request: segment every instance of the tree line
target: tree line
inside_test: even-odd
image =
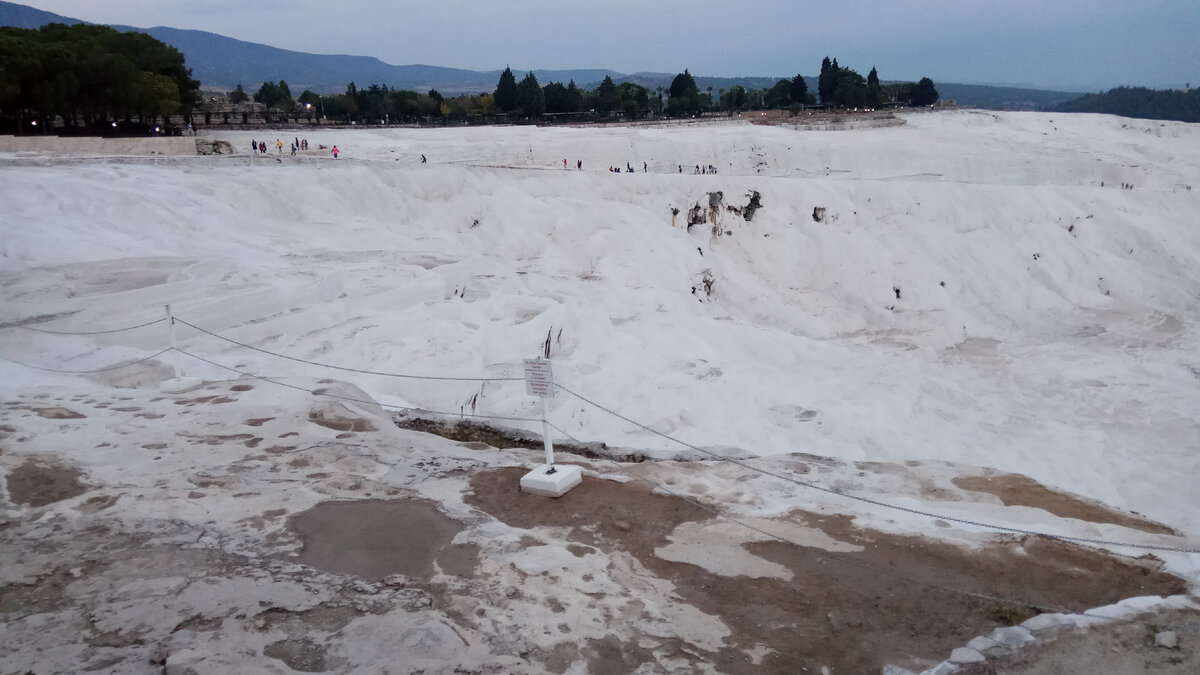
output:
[[[68,25],[52,23],[35,30],[0,26],[0,129],[7,133],[24,133],[40,128],[46,134],[56,118],[61,118],[68,132],[94,133],[120,127],[129,131],[152,128],[159,119],[194,108],[199,98],[199,82],[193,79],[180,51],[141,32],[121,32],[105,26],[82,24]]]
[[[1100,94],[1089,94],[1059,105],[1054,109],[1064,112],[1103,113],[1135,118],[1189,122],[1200,122],[1200,89],[1176,90],[1154,90],[1138,87],[1119,87]]]
[[[817,96],[808,91],[806,78],[800,73],[789,79],[779,79],[771,88],[749,89],[736,85],[713,94],[712,87],[701,90],[687,69],[675,76],[670,86],[651,89],[629,81],[618,85],[608,75],[594,91],[581,89],[572,81],[565,86],[554,81],[540,87],[535,74],[529,71],[519,83],[510,68],[506,67],[499,79],[493,98],[497,112],[513,118],[538,118],[547,115],[585,112],[603,118],[615,112],[634,119],[651,114],[686,116],[715,111],[731,113],[739,111],[784,108],[797,112],[804,107],[817,105]],[[836,59],[824,58],[817,81],[821,105],[828,108],[873,108],[888,104],[923,106],[935,104],[940,99],[935,85],[929,77],[916,81],[882,85],[874,66],[865,79],[854,70],[839,66]]]
[[[615,115],[635,120],[652,115],[688,116],[706,113],[787,108],[794,112],[816,104],[829,108],[872,108],[887,104],[922,106],[938,101],[936,86],[928,77],[916,82],[881,84],[875,67],[866,78],[826,57],[822,63],[817,94],[810,92],[805,76],[798,74],[789,79],[780,79],[771,87],[748,89],[739,85],[714,92],[712,87],[701,89],[687,69],[675,76],[669,87],[650,88],[629,81],[617,85],[609,75],[594,89],[581,88],[574,81],[540,84],[532,71],[519,80],[509,66],[502,72],[494,92],[448,97],[430,89],[426,94],[374,84],[362,89],[351,82],[343,94],[322,95],[306,90],[294,100],[286,82],[264,82],[252,98],[267,107],[267,115],[278,121],[323,118],[346,122],[399,123],[457,121],[537,120],[562,116],[584,119],[605,119]],[[250,98],[240,83],[228,97],[233,104],[244,102]]]

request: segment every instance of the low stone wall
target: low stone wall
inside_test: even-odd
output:
[[[195,138],[189,136],[118,138],[40,136],[22,136],[0,135],[0,153],[26,153],[77,155],[193,155],[197,153]]]

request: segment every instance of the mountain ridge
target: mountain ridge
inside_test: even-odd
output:
[[[160,26],[144,28],[113,24],[118,31],[141,31],[180,50],[205,90],[231,90],[239,84],[250,92],[266,81],[286,81],[294,94],[309,89],[320,94],[341,93],[350,81],[363,86],[375,84],[424,92],[435,88],[445,95],[475,94],[494,91],[502,69],[479,71],[423,64],[391,65],[375,57],[300,52],[237,39],[205,31]],[[938,82],[942,100],[954,100],[960,104],[992,108],[1046,109],[1077,97],[1080,93],[983,85],[966,85]],[[582,88],[595,88],[607,75],[617,82],[633,82],[651,89],[669,86],[675,74],[645,71],[629,74],[602,68],[557,70],[532,69],[540,83],[573,81]],[[48,23],[78,24],[87,22],[11,2],[0,0],[0,25],[35,29]],[[695,74],[697,86],[716,90],[739,85],[748,88],[771,87],[781,76],[713,77]],[[816,76],[805,76],[811,90],[815,91]]]

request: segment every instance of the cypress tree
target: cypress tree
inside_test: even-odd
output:
[[[818,91],[822,104],[827,105],[831,103],[833,98],[833,94],[836,84],[836,67],[827,55],[823,60],[818,78]]]
[[[807,102],[808,89],[807,84],[802,74],[798,74],[791,80],[789,93],[791,102],[798,104],[803,105]]]
[[[508,112],[519,107],[518,102],[518,89],[516,80],[510,68],[506,66],[506,68],[500,76],[497,88],[494,95],[494,100],[497,108],[504,112]]]
[[[544,93],[535,76],[532,72],[528,72],[519,85],[517,91],[517,107],[523,110],[528,117],[540,117],[545,111],[545,100]]]
[[[618,107],[620,103],[619,93],[616,86],[611,77],[606,75],[604,79],[597,90],[597,95],[596,110],[599,115],[605,116],[610,112]]]

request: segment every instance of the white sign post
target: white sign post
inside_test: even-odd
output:
[[[540,398],[543,429],[543,433],[547,471],[546,473],[551,474],[555,473],[553,455],[553,443],[547,418],[547,398],[553,397],[553,378],[550,360],[540,359],[528,359],[524,360],[526,393]]]
[[[547,418],[548,405],[547,400],[554,395],[554,389],[551,362],[547,359],[540,358],[524,360],[526,394],[538,396],[541,400],[545,462],[521,478],[520,486],[522,490],[543,496],[560,497],[581,482],[581,471],[579,467],[566,465],[556,466],[554,462],[553,443]]]

